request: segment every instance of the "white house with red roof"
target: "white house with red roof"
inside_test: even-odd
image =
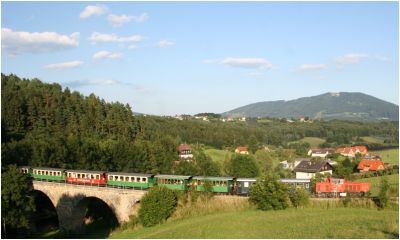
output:
[[[183,160],[192,160],[193,156],[192,152],[192,148],[189,145],[185,144],[180,144],[178,148],[178,154],[180,159]]]
[[[235,153],[242,154],[249,154],[248,147],[238,147],[235,149]]]

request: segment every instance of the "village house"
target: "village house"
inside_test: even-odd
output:
[[[368,159],[362,159],[358,165],[357,169],[361,172],[366,172],[373,171],[384,170],[385,169],[384,164],[382,160]]]
[[[281,162],[280,163],[280,167],[284,169],[287,169],[292,170],[302,161],[307,160],[311,160],[311,158],[298,158],[291,161],[286,160]]]
[[[235,153],[240,154],[249,154],[248,149],[248,147],[238,147],[235,149]]]
[[[367,147],[365,146],[354,146],[352,147],[337,148],[336,150],[336,153],[338,153],[344,156],[349,157],[356,157],[354,156],[358,153],[362,155],[366,155],[368,151]]]
[[[309,179],[313,178],[316,174],[317,173],[323,174],[327,173],[332,174],[333,168],[327,161],[317,161],[303,160],[305,161],[301,161],[294,169],[295,174],[296,172],[296,179]]]
[[[189,161],[192,160],[193,156],[192,152],[192,148],[188,145],[184,144],[180,144],[178,148],[178,153],[179,157],[181,160],[185,160]]]
[[[327,155],[335,153],[335,149],[329,148],[324,148],[322,149],[310,149],[308,152],[308,156],[315,157],[326,158],[327,156]]]

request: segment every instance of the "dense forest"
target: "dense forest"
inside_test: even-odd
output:
[[[303,123],[297,122],[289,124],[283,119],[270,119],[262,123],[254,119],[249,119],[245,122],[231,122],[191,120],[178,120],[173,118],[152,116],[134,116],[130,105],[117,102],[109,103],[93,95],[84,96],[78,92],[63,88],[58,84],[46,84],[37,79],[21,79],[14,75],[1,75],[2,94],[1,98],[2,116],[2,162],[4,167],[9,164],[118,171],[160,173],[185,172],[181,166],[177,168],[174,163],[177,159],[177,146],[183,142],[201,147],[195,148],[195,155],[199,160],[195,166],[187,166],[193,173],[201,173],[201,166],[212,166],[210,158],[202,154],[201,145],[219,149],[233,149],[240,145],[248,146],[256,149],[264,145],[272,145],[278,147],[289,148],[296,145],[292,143],[305,137],[320,137],[327,140],[325,146],[338,146],[357,142],[362,143],[360,136],[375,136],[385,140],[384,146],[398,146],[398,122],[385,122],[365,123],[345,121],[315,121],[311,123]],[[369,145],[378,148],[383,146],[377,145]],[[213,174],[220,172],[210,169]]]

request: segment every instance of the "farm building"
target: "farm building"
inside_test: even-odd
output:
[[[294,169],[295,174],[296,172],[296,179],[310,179],[314,177],[316,173],[320,173],[323,174],[328,173],[332,174],[333,166],[326,161],[317,161],[303,160],[305,161],[301,161]]]
[[[312,157],[315,157],[326,158],[327,155],[335,153],[335,149],[329,148],[324,148],[322,149],[311,149],[308,151],[308,155]]]
[[[181,160],[191,160],[193,158],[192,149],[189,145],[183,144],[182,144],[178,147],[178,151],[179,157]]]
[[[242,154],[249,154],[248,149],[248,147],[238,147],[235,149],[235,153]]]
[[[362,159],[358,165],[357,169],[361,171],[359,172],[364,172],[373,171],[384,170],[384,164],[382,160],[376,160],[366,159]]]
[[[337,148],[336,150],[336,153],[338,153],[344,156],[351,157],[356,157],[354,156],[358,153],[362,155],[366,155],[368,151],[367,147],[365,146],[354,146],[352,147]]]

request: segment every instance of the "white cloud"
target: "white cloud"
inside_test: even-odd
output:
[[[54,32],[18,32],[11,29],[5,28],[1,28],[1,40],[2,50],[12,55],[16,55],[24,53],[42,53],[51,52],[69,49],[78,47],[79,43],[79,32],[75,32],[68,36],[59,34]]]
[[[92,43],[104,42],[102,43],[118,42],[122,43],[127,42],[138,42],[144,39],[143,38],[143,37],[139,35],[134,35],[123,37],[118,36],[114,34],[104,34],[96,32],[95,33],[94,31],[89,39]]]
[[[324,64],[304,64],[295,69],[295,71],[303,71],[316,70],[320,70],[325,69],[328,67]]]
[[[95,15],[101,15],[108,11],[106,7],[101,5],[96,5],[98,6],[87,6],[80,14],[80,18],[83,19],[89,18],[90,16]]]
[[[114,53],[107,51],[100,51],[96,53],[93,56],[93,58],[97,60],[100,59],[107,59],[105,58],[112,59],[117,59],[122,57],[122,53]]]
[[[147,13],[143,13],[139,16],[134,16],[134,21],[138,23],[140,23],[146,21],[149,17]]]
[[[68,62],[52,64],[49,64],[43,67],[46,69],[52,69],[56,70],[67,69],[80,67],[83,63],[82,61],[72,61]]]
[[[175,43],[174,41],[166,40],[160,40],[157,44],[158,47],[163,47],[161,48],[171,46],[175,44]]]
[[[272,64],[267,60],[262,58],[235,58],[230,57],[223,59],[221,63],[232,67],[245,68],[251,68],[268,69],[272,68]]]
[[[108,21],[112,26],[117,27],[121,26],[126,23],[133,21],[139,23],[146,21],[148,19],[148,15],[147,13],[143,13],[139,16],[131,16],[123,14],[121,15],[116,15],[112,14],[108,15],[107,19]]]
[[[336,58],[336,63],[340,65],[349,64],[353,64],[358,63],[362,60],[368,57],[368,55],[363,53],[352,53],[348,54],[345,55],[341,56],[340,56]]]
[[[110,14],[112,15],[108,15],[107,19],[110,24],[115,27],[121,26],[125,23],[126,23],[130,22],[133,18],[133,16],[128,16],[124,14],[122,15],[116,15]]]
[[[121,84],[118,81],[110,79],[98,79],[94,80],[81,80],[71,81],[65,84],[67,86],[73,88],[78,88],[84,86],[107,86]]]

